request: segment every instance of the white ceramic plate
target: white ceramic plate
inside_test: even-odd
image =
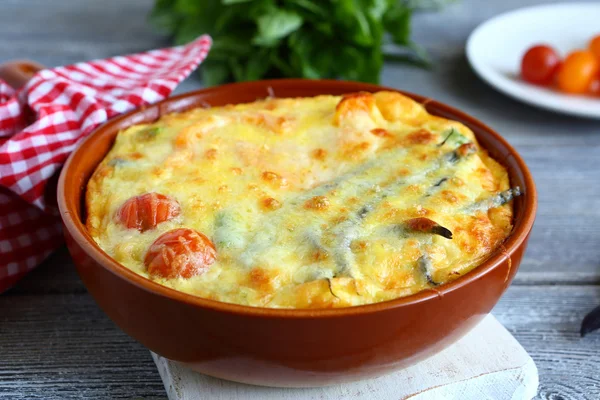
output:
[[[528,7],[502,14],[487,21],[474,30],[467,41],[466,51],[468,60],[475,71],[481,78],[500,91],[521,101],[558,112],[573,115],[600,119],[600,99],[589,96],[565,95],[555,90],[526,83],[520,77],[520,64],[522,56],[530,46],[541,43],[549,44],[563,56],[576,49],[586,48],[590,39],[594,36],[600,34],[600,3],[563,3]]]

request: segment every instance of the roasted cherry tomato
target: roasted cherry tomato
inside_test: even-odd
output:
[[[521,67],[521,74],[523,79],[528,82],[536,84],[545,85],[552,83],[561,61],[559,56],[555,50],[548,46],[542,45],[538,45],[529,49],[522,58]]]
[[[132,229],[134,228],[142,232],[156,227],[159,223],[167,221],[179,215],[180,213],[180,205],[174,198],[157,193],[148,193],[128,199],[117,211],[117,218],[126,227]]]
[[[599,66],[599,62],[591,52],[586,50],[578,50],[568,55],[560,69],[557,76],[557,83],[560,90],[569,93],[585,93],[588,89],[593,79],[598,72]]]
[[[589,44],[589,49],[594,55],[599,62],[600,62],[600,34],[594,37],[593,37]]]
[[[167,232],[160,236],[150,247],[146,254],[144,262],[150,276],[166,278],[170,279],[179,277],[190,278],[201,274],[207,271],[211,264],[213,264],[216,258],[216,250],[214,244],[203,234],[191,229],[185,228],[179,228]]]

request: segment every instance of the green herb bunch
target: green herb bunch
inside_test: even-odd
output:
[[[424,53],[410,41],[410,23],[412,12],[418,7],[431,5],[444,0],[157,0],[150,17],[154,25],[172,36],[177,44],[187,43],[203,33],[211,34],[214,46],[202,67],[203,78],[206,85],[214,85],[233,80],[244,81],[273,77],[337,78],[378,83],[384,58],[383,47],[387,42],[400,46],[404,52],[400,60],[425,63]]]

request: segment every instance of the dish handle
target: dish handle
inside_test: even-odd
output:
[[[15,89],[21,89],[38,71],[47,68],[41,64],[31,60],[13,60],[0,64],[0,79],[4,80],[9,85]]]

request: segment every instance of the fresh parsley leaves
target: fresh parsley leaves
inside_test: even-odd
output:
[[[206,32],[213,37],[214,44],[209,56],[201,68],[205,85],[214,85],[229,81],[243,81],[274,77],[336,78],[378,83],[384,57],[382,46],[387,42],[392,42],[405,50],[404,55],[394,60],[425,65],[427,61],[425,53],[410,40],[410,23],[413,9],[435,6],[449,0],[157,0],[150,17],[153,25],[173,37],[177,44],[187,43]]]

